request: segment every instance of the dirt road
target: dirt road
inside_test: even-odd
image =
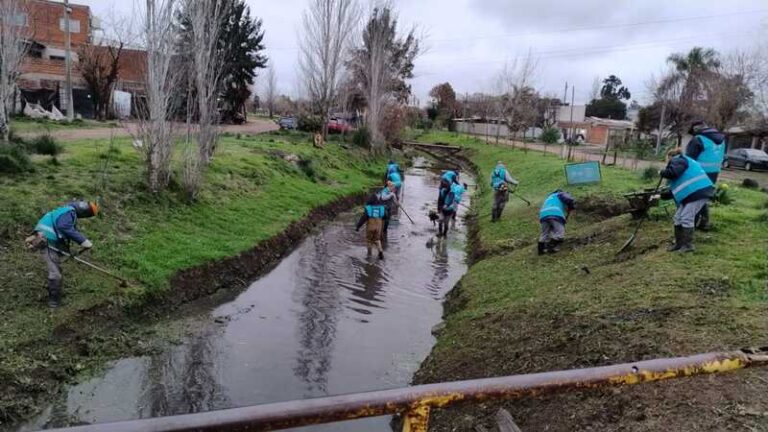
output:
[[[749,171],[733,169],[726,169],[721,172],[720,178],[726,180],[740,184],[744,179],[749,178],[758,182],[761,187],[768,187],[768,172],[762,171]],[[603,157],[603,148],[599,146],[587,145],[577,146],[572,148],[572,159],[576,161],[602,161]],[[616,161],[616,165],[630,169],[640,170],[650,167],[661,169],[665,166],[664,162],[641,160],[636,160],[632,158],[617,156]],[[537,143],[524,143],[517,141],[500,139],[499,142],[516,148],[525,148],[532,150],[551,153],[560,155],[563,147],[559,145],[545,145]],[[613,163],[614,159],[611,153],[606,158],[606,163]],[[492,138],[489,142],[496,142]]]
[[[49,132],[51,136],[61,141],[70,141],[86,139],[108,139],[112,136],[119,137],[125,137],[135,133],[138,127],[137,123],[133,122],[122,122],[118,128],[90,128],[58,130]],[[223,133],[257,134],[271,131],[279,129],[278,125],[272,121],[258,118],[251,118],[246,124],[240,125],[225,125],[221,128]],[[19,134],[26,138],[33,137],[40,133],[27,132],[29,133]],[[183,124],[176,124],[178,130],[183,130]]]

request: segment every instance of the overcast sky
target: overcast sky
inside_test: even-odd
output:
[[[524,56],[530,51],[539,61],[539,73],[535,83],[541,92],[562,97],[566,81],[576,86],[576,104],[586,102],[594,77],[615,74],[623,80],[638,101],[644,102],[646,97],[645,83],[652,74],[657,74],[665,70],[665,59],[671,52],[684,52],[695,46],[713,47],[722,52],[750,46],[759,40],[768,41],[768,0],[418,0],[401,0],[397,3],[402,29],[416,26],[426,49],[416,62],[416,77],[413,81],[414,92],[423,104],[427,101],[429,89],[436,84],[448,81],[459,94],[493,90],[494,78],[505,63]],[[275,66],[281,92],[292,95],[297,94],[297,34],[300,30],[301,13],[308,0],[247,0],[253,15],[263,20],[267,55]],[[130,15],[133,2],[124,0],[70,0],[74,3],[89,5],[97,16],[108,16],[112,10]]]

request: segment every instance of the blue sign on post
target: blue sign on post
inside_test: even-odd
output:
[[[570,185],[601,182],[601,172],[599,163],[594,161],[589,162],[570,164],[565,165],[565,171],[567,182]]]

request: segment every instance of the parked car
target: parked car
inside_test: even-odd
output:
[[[280,129],[287,130],[292,130],[296,129],[297,123],[295,118],[293,117],[280,117],[277,121],[277,123],[280,127]]]
[[[331,133],[348,133],[354,131],[354,128],[348,124],[344,121],[339,119],[332,119],[327,122],[328,132]]]
[[[751,171],[755,169],[768,169],[768,154],[762,150],[754,149],[736,149],[728,152],[724,159],[723,164],[723,168],[736,167],[741,167],[748,171]]]

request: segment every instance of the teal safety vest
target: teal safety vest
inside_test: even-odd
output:
[[[368,217],[372,219],[380,219],[384,217],[386,212],[385,206],[381,205],[365,205],[365,211]]]
[[[491,185],[493,189],[498,190],[506,181],[506,171],[504,167],[498,166],[500,167],[495,168],[492,174],[492,178]]]
[[[704,149],[700,154],[697,160],[706,173],[717,174],[715,173],[720,173],[725,152],[725,143],[717,144],[709,138],[702,135],[697,136],[703,145]]]
[[[542,220],[547,217],[559,217],[564,220],[566,219],[565,206],[563,202],[559,199],[558,194],[560,192],[554,192],[547,197],[544,202],[541,209],[539,214],[540,220]]]
[[[58,233],[55,227],[55,224],[59,217],[66,213],[74,210],[74,208],[70,206],[63,206],[47,213],[39,220],[34,230],[41,233],[45,236],[49,243],[55,243],[64,239],[64,236]]]
[[[462,185],[456,184],[451,185],[451,191],[453,194],[453,198],[450,202],[446,201],[444,205],[444,209],[451,211],[455,211],[458,209],[458,205],[461,201],[461,199],[465,190]],[[450,198],[450,195],[447,197]]]
[[[676,203],[681,204],[683,200],[692,194],[700,190],[713,186],[713,184],[700,164],[692,158],[682,155],[688,162],[688,167],[682,175],[676,179],[669,181],[669,185]]]
[[[394,185],[399,188],[402,184],[402,180],[400,174],[396,171],[389,174],[388,179],[393,182]]]
[[[391,164],[388,164],[387,169],[387,175],[389,175],[393,173],[399,173],[400,169],[399,170],[399,165],[395,163]]]
[[[447,171],[445,172],[444,172],[441,178],[449,183],[452,183],[457,176],[458,175],[456,172],[452,171]]]

